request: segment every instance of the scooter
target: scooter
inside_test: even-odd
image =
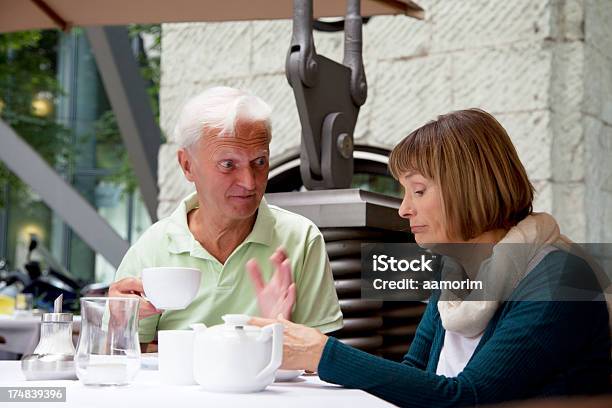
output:
[[[34,308],[49,311],[53,310],[53,303],[56,298],[63,294],[63,310],[74,312],[78,311],[80,306],[78,300],[81,290],[87,283],[74,277],[69,271],[56,261],[50,253],[39,241],[36,236],[32,235],[28,249],[27,261],[24,266],[25,272],[17,270],[9,271],[6,261],[0,262],[0,292],[12,296],[20,292],[33,294]],[[39,261],[32,259],[32,255],[35,250],[48,266],[44,271]]]

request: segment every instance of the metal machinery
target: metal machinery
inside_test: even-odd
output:
[[[344,29],[344,62],[340,64],[316,53],[312,32],[313,22],[312,0],[294,0],[293,35],[286,62],[286,75],[294,93],[302,129],[301,139],[300,170],[303,184],[309,191],[267,194],[268,202],[301,214],[313,220],[323,233],[344,318],[344,328],[333,334],[346,343],[384,357],[399,360],[405,353],[426,305],[418,302],[396,302],[368,301],[360,299],[361,244],[368,242],[414,242],[413,236],[407,232],[408,223],[397,215],[400,199],[350,188],[353,172],[353,135],[360,107],[366,102],[367,86],[362,57],[362,20],[359,0],[348,0]]]

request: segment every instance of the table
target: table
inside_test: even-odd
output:
[[[86,387],[78,381],[26,381],[20,369],[20,361],[0,361],[0,387],[26,387],[41,386],[66,387],[66,403],[52,404],[52,406],[87,408],[144,407],[148,408],[161,407],[232,407],[247,406],[251,408],[262,407],[318,408],[328,406],[348,406],[352,408],[367,407],[388,407],[392,405],[363,391],[347,389],[324,382],[315,376],[303,376],[292,382],[282,383],[274,383],[262,392],[250,394],[213,393],[204,391],[198,386],[173,386],[160,384],[158,371],[141,369],[132,384],[121,387]],[[41,403],[18,403],[2,403],[2,408],[13,406],[23,408]]]
[[[27,316],[19,317],[11,315],[0,315],[0,337],[4,338],[0,346],[0,350],[17,354],[31,354],[34,350],[39,341],[41,316]]]

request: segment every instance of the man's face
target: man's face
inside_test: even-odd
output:
[[[201,207],[231,219],[246,219],[254,215],[264,194],[266,188],[269,168],[269,146],[270,138],[264,122],[258,122],[238,121],[235,128],[235,136],[218,136],[218,132],[210,131],[192,146],[183,151],[183,160],[179,150],[179,161],[188,180],[195,183]]]

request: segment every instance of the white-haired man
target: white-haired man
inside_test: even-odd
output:
[[[143,268],[157,266],[176,266],[195,267],[202,272],[201,285],[197,296],[187,309],[175,311],[160,311],[144,299],[140,300],[140,318],[139,333],[141,343],[149,343],[154,339],[157,330],[189,328],[189,324],[199,322],[209,325],[221,323],[221,315],[228,313],[242,313],[274,318],[281,314],[288,319],[329,332],[342,328],[342,317],[322,236],[316,226],[306,218],[267,204],[263,197],[267,182],[269,166],[269,144],[271,139],[270,108],[263,100],[251,94],[229,87],[215,87],[193,98],[183,108],[175,129],[175,139],[179,144],[178,161],[187,180],[194,183],[197,191],[183,200],[173,214],[150,227],[125,255],[109,291],[109,296],[126,296],[141,295],[143,291],[140,275]]]

